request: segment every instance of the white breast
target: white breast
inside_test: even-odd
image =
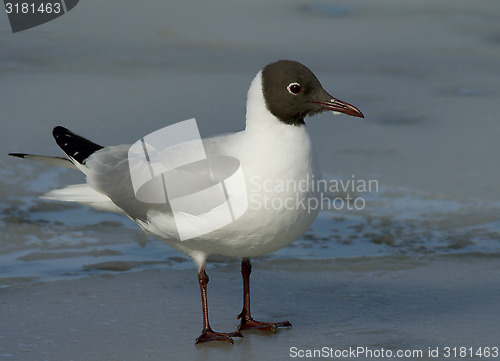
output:
[[[296,126],[283,123],[267,110],[261,90],[261,73],[253,81],[248,94],[246,128],[244,132],[204,140],[207,155],[225,155],[235,157],[240,160],[246,182],[248,201],[248,208],[245,214],[229,225],[200,237],[184,241],[172,240],[171,223],[160,214],[151,214],[149,222],[142,227],[161,238],[169,245],[191,256],[200,252],[206,255],[215,254],[239,257],[249,257],[265,254],[279,249],[294,241],[312,224],[319,211],[318,207],[307,209],[310,198],[316,198],[317,194],[311,189],[312,182],[320,177],[314,159],[311,142],[305,126]]]

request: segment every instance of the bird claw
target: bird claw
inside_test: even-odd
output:
[[[243,337],[243,336],[239,330],[235,332],[227,333],[214,332],[213,330],[203,330],[201,335],[196,339],[195,345],[201,343],[213,341],[226,341],[232,344],[234,343],[232,337]]]
[[[245,330],[250,330],[254,329],[261,330],[268,330],[276,333],[278,328],[285,327],[292,327],[292,325],[289,321],[277,322],[276,323],[272,322],[264,322],[256,321],[250,318],[251,319],[242,319],[239,328],[238,326],[238,331]]]

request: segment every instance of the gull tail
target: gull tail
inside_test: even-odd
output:
[[[87,184],[78,184],[74,185],[70,185],[64,188],[52,190],[39,198],[60,201],[75,202],[90,206],[96,209],[111,212],[127,215],[124,211],[112,202],[109,197],[95,190]]]
[[[86,160],[89,156],[103,147],[84,138],[74,133],[63,127],[59,126],[54,128],[53,135],[57,143],[66,154],[68,158],[45,156],[21,153],[9,153],[9,155],[14,157],[38,161],[46,164],[58,166],[79,170],[85,173],[86,168],[84,165]],[[87,184],[68,185],[66,188],[52,190],[39,198],[55,200],[75,202],[91,206],[97,209],[107,211],[124,214],[123,210],[118,207],[111,201],[109,197],[99,192]]]
[[[48,164],[57,166],[61,166],[69,168],[82,170],[82,168],[77,165],[83,165],[88,157],[98,150],[103,149],[103,146],[97,144],[72,132],[64,127],[58,126],[53,129],[53,135],[57,144],[65,152],[69,159],[60,157],[45,156],[21,153],[9,153],[10,156],[38,161]]]

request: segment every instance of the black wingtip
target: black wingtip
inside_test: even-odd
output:
[[[61,126],[56,126],[53,130],[52,134],[56,142],[63,151],[70,157],[74,159],[79,163],[84,164],[85,160],[92,154],[97,151],[103,148],[102,146],[92,142],[89,140],[80,136]]]
[[[24,157],[28,155],[29,154],[22,153],[8,153],[9,157],[10,156],[21,158],[26,158]]]
[[[64,127],[60,126],[56,126],[55,128],[54,126],[52,133],[53,137],[57,140],[58,137],[61,137],[66,135],[67,134],[71,134],[72,136],[76,136],[76,134],[72,132],[68,129]]]
[[[61,126],[57,126],[53,128],[53,132],[52,133],[54,137],[59,134],[65,131],[69,131],[68,129]]]

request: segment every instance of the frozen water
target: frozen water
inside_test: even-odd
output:
[[[8,360],[74,359],[136,360],[141,359],[288,359],[289,348],[346,347],[350,345],[392,348],[423,348],[442,346],[491,346],[498,338],[497,318],[500,191],[498,96],[500,2],[438,1],[401,2],[396,0],[335,2],[266,1],[148,2],[86,0],[78,4],[70,13],[39,27],[12,35],[6,16],[0,16],[0,100],[2,132],[0,170],[0,278],[2,306],[0,356]],[[148,133],[196,116],[202,137],[243,129],[245,98],[250,81],[263,65],[281,58],[300,60],[315,72],[328,92],[361,108],[366,120],[326,114],[306,120],[326,179],[377,179],[379,192],[351,194],[367,201],[363,210],[324,210],[312,228],[293,245],[255,262],[254,283],[256,313],[271,319],[290,317],[295,328],[270,335],[251,334],[232,348],[221,345],[191,347],[202,325],[194,267],[187,258],[142,234],[129,219],[76,206],[40,200],[36,197],[53,188],[83,181],[81,175],[6,157],[8,151],[61,155],[50,134],[53,126],[63,125],[103,145],[132,143]],[[209,270],[211,315],[216,329],[233,328],[240,303],[238,261],[214,257]]]

